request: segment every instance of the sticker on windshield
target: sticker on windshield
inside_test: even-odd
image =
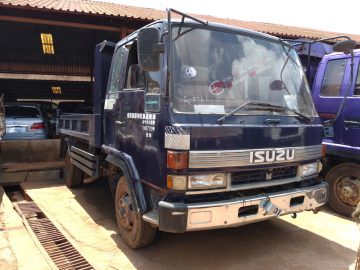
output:
[[[209,86],[209,93],[213,95],[221,95],[226,89],[230,89],[233,87],[232,78],[230,75],[229,77],[227,77],[222,80],[213,81]]]
[[[224,88],[221,81],[214,81],[216,82],[212,82],[209,86],[209,90],[210,94],[215,95],[219,95],[223,93],[224,92]]]
[[[194,105],[194,111],[195,113],[212,114],[224,114],[225,112],[225,110],[224,105],[203,105],[199,104],[201,105]]]
[[[196,69],[193,67],[188,67],[185,69],[185,73],[187,77],[192,78],[196,77],[197,73]]]

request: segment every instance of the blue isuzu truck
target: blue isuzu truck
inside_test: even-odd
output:
[[[360,50],[354,50],[358,44],[347,36],[342,36],[344,40],[337,43],[332,47],[330,45],[316,41],[298,41],[296,47],[301,60],[307,68],[307,73],[309,81],[313,81],[312,88],[312,95],[316,109],[325,127],[325,132],[323,142],[324,155],[323,160],[323,169],[321,174],[329,185],[329,203],[335,211],[346,216],[351,216],[360,201],[360,142],[359,138],[360,116],[358,108],[360,100],[360,71],[359,66]],[[339,37],[328,38],[322,40],[329,40],[338,38]]]
[[[105,41],[96,47],[92,114],[61,114],[58,121],[58,131],[65,139],[67,146],[64,178],[69,188],[82,185],[85,176],[96,178],[102,176],[107,178],[114,198],[119,233],[126,244],[132,248],[138,248],[153,242],[157,230],[176,233],[238,226],[288,214],[294,214],[307,210],[317,211],[327,200],[327,184],[319,181],[317,177],[321,164],[323,128],[314,107],[306,78],[296,52],[288,43],[269,35],[230,26],[206,22],[174,10],[168,10],[168,18],[149,24],[115,44]]]

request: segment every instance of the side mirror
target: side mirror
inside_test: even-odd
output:
[[[160,68],[160,53],[164,51],[164,44],[160,43],[160,33],[157,28],[144,28],[139,30],[138,37],[138,42],[137,46],[138,52],[138,61],[141,68],[145,71],[158,71]]]
[[[284,89],[284,85],[282,81],[280,80],[275,80],[271,82],[269,86],[271,90],[280,90]]]
[[[356,41],[349,39],[351,40],[345,40],[338,42],[333,46],[333,50],[336,52],[342,52],[346,54],[350,54],[355,48],[357,44]]]

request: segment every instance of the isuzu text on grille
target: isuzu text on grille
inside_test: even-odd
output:
[[[295,155],[293,154],[295,153],[294,149],[275,149],[273,150],[262,150],[254,151],[250,152],[250,163],[256,163],[271,162],[280,161],[293,160]]]

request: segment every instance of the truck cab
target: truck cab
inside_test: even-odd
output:
[[[309,88],[300,62],[295,50],[287,43],[275,37],[244,29],[206,22],[176,11],[182,20],[171,20],[171,9],[168,19],[155,22],[135,32],[113,46],[99,46],[95,73],[94,95],[99,95],[94,100],[94,115],[60,115],[58,131],[67,137],[68,146],[65,176],[68,185],[73,187],[81,184],[84,173],[94,177],[102,175],[107,177],[114,198],[119,231],[126,244],[135,249],[153,242],[157,229],[173,233],[238,226],[282,215],[317,209],[327,201],[327,184],[319,181],[317,175],[320,170],[322,126],[313,104]],[[102,52],[113,57],[110,65],[101,65]],[[103,84],[106,72],[109,79]]]
[[[327,138],[324,138],[323,144],[326,152],[325,167],[326,178],[330,187],[330,194],[329,201],[331,206],[338,212],[348,216],[354,211],[356,206],[360,201],[360,166],[358,165],[360,160],[360,111],[357,109],[360,103],[360,75],[359,68],[360,50],[354,50],[353,55],[353,61],[351,54],[339,53],[333,53],[324,56],[318,66],[313,87],[312,94],[315,105],[319,115],[323,121],[325,121],[337,118],[333,128],[333,134]],[[343,108],[340,113],[338,112],[345,95],[347,95]],[[351,64],[353,63],[353,79],[351,79]]]

